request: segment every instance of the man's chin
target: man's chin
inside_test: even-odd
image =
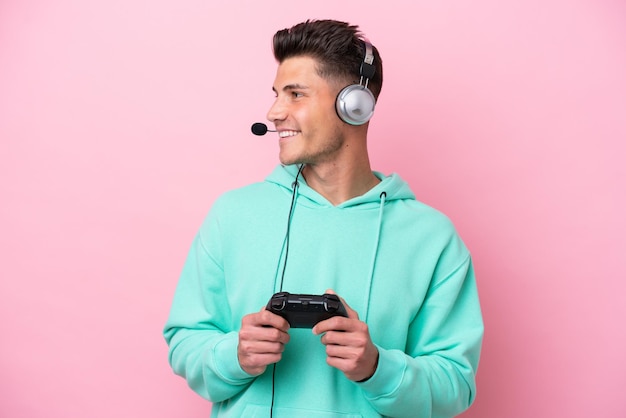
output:
[[[281,164],[281,165],[286,166],[290,165],[299,164],[303,163],[300,159],[292,157],[289,157],[279,156],[279,160]]]

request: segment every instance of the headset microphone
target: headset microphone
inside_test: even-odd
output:
[[[265,135],[268,131],[271,132],[277,132],[274,130],[269,130],[267,126],[265,124],[256,122],[258,123],[252,123],[251,129],[252,133],[259,136]]]

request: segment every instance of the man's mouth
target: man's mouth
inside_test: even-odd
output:
[[[278,134],[280,138],[284,138],[291,137],[298,135],[300,133],[299,131],[285,130],[284,131],[280,131]]]

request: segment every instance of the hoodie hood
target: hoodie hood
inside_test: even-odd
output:
[[[388,203],[395,200],[405,200],[403,199],[415,200],[415,195],[410,189],[407,183],[395,173],[388,176],[374,170],[374,174],[382,181],[363,195],[355,197],[336,206],[338,208],[357,208],[370,209],[374,206],[379,206],[381,202],[381,194],[385,193],[385,201]],[[286,166],[278,165],[266,179],[266,181],[276,184],[284,188],[286,192],[293,193],[293,184],[298,171],[299,166],[293,165]],[[297,192],[299,204],[311,207],[319,206],[324,207],[333,207],[331,203],[316,191],[307,185],[301,175],[298,179],[298,185]]]

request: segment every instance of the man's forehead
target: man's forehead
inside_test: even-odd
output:
[[[318,82],[321,78],[317,72],[314,59],[306,57],[296,57],[292,58],[289,58],[280,63],[277,69],[274,87],[276,89],[283,89],[289,86],[305,86],[310,87],[312,83]]]

